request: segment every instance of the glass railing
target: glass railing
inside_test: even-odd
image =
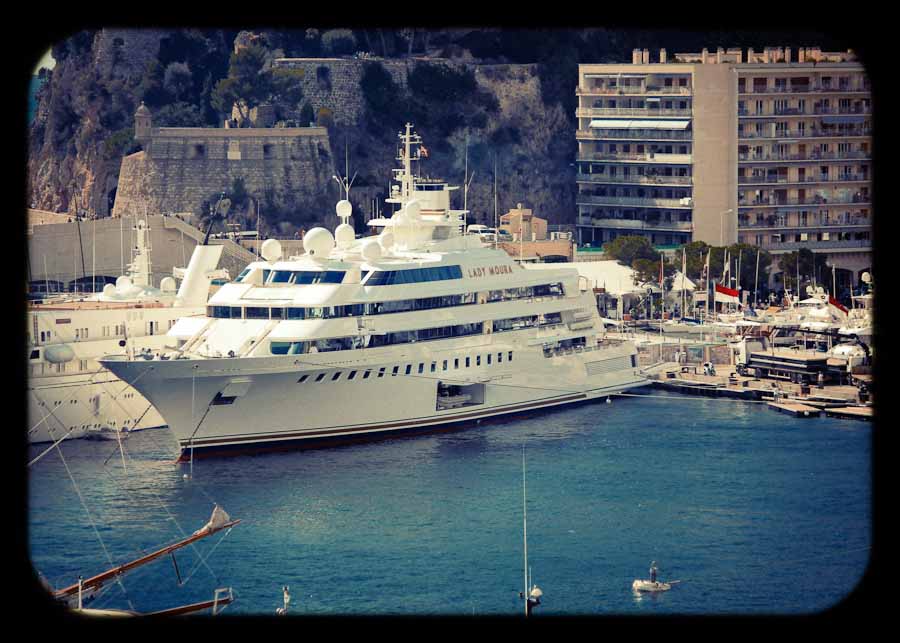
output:
[[[582,181],[587,181],[599,183],[623,183],[638,184],[661,185],[667,184],[688,185],[692,184],[692,177],[688,176],[656,176],[638,175],[632,174],[627,176],[587,173],[578,172],[576,175],[577,180]]]

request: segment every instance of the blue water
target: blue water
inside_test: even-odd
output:
[[[58,587],[107,568],[109,562],[91,522],[117,564],[199,528],[208,518],[215,500],[241,522],[227,536],[215,535],[176,555],[184,586],[178,587],[171,559],[161,559],[124,577],[124,589],[114,585],[93,605],[150,611],[211,598],[214,587],[232,585],[238,600],[225,612],[272,614],[281,604],[281,586],[290,585],[294,614],[518,614],[522,612],[522,447],[527,451],[528,562],[545,598],[537,614],[791,614],[816,612],[835,605],[854,589],[867,568],[871,538],[871,424],[851,420],[790,418],[756,404],[654,393],[658,397],[624,398],[458,432],[322,450],[195,461],[193,478],[185,481],[186,465],[175,465],[175,441],[167,429],[139,432],[126,441],[126,474],[115,442],[64,442],[63,455],[91,513],[89,519],[58,453],[50,453],[29,471],[32,564]],[[661,579],[684,581],[658,596],[635,596],[630,587],[634,578],[646,578],[650,560],[658,561]],[[812,574],[818,591],[798,591],[798,582]]]

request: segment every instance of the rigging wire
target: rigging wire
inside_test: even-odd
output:
[[[63,455],[61,448],[57,447],[57,451],[78,496],[82,506],[86,513],[91,526],[111,567],[115,567],[115,564],[100,534],[92,515],[89,510],[79,487]],[[132,603],[127,591],[122,582],[120,576],[116,575],[116,582],[121,588],[130,607],[134,611],[134,606]]]

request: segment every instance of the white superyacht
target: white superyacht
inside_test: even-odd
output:
[[[333,232],[315,227],[304,236],[305,255],[284,258],[276,239],[263,244],[263,261],[254,262],[210,299],[206,316],[179,320],[169,333],[179,339],[179,349],[149,360],[111,354],[100,363],[138,389],[164,415],[181,448],[181,459],[238,452],[316,446],[475,424],[494,416],[515,415],[606,396],[647,383],[638,368],[636,347],[631,342],[606,340],[591,290],[581,286],[575,269],[528,270],[499,249],[484,244],[478,235],[465,234],[465,211],[449,209],[451,187],[442,181],[413,176],[412,163],[423,158],[421,140],[408,123],[402,134],[390,203],[399,207],[391,217],[368,222],[378,234],[358,240],[349,224],[350,202],[342,201],[336,210],[343,221]]]
[[[104,355],[119,351],[139,356],[166,349],[166,343],[174,341],[165,334],[180,317],[203,315],[213,278],[229,278],[226,270],[215,270],[223,249],[218,245],[197,245],[186,269],[175,268],[174,273],[183,280],[178,291],[173,277],[163,277],[159,288],[152,287],[149,228],[142,219],[134,227],[133,260],[126,275],[120,276],[115,285],[107,284],[102,293],[78,297],[72,296],[29,304],[27,314],[28,342],[28,418],[27,439],[29,443],[49,442],[164,426],[166,422],[142,395],[100,365],[97,360]]]

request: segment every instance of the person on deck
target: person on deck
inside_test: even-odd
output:
[[[657,578],[657,566],[656,561],[652,561],[651,563],[650,572],[650,581],[652,582],[656,582]]]

